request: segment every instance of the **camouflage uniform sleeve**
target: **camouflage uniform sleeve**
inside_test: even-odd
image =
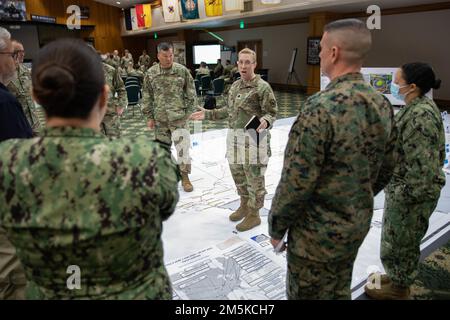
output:
[[[142,101],[141,103],[143,107],[143,113],[146,115],[147,119],[152,120],[154,119],[154,97],[153,90],[151,84],[150,75],[146,74],[144,78],[143,84],[142,95]]]
[[[123,81],[119,73],[116,69],[115,74],[113,81],[114,89],[115,93],[117,93],[117,104],[119,108],[123,108],[127,106],[128,102],[127,94],[125,86]]]
[[[178,183],[180,179],[179,171],[177,166],[171,155],[169,148],[164,148],[163,145],[160,149],[161,151],[157,159],[157,166],[159,174],[159,179],[158,183],[160,199],[159,203],[160,205],[160,214],[163,221],[168,219],[175,209],[177,203],[179,199],[178,187]]]
[[[261,118],[267,121],[269,125],[268,129],[272,128],[273,124],[274,123],[276,119],[277,109],[277,104],[275,96],[272,89],[271,89],[270,85],[267,84],[263,89],[260,94],[259,99],[260,104],[263,115]]]
[[[222,108],[210,110],[205,110],[205,120],[217,120],[226,119],[228,116],[228,108],[226,107],[222,107]]]
[[[396,162],[395,156],[396,154],[396,150],[398,135],[397,126],[393,125],[389,141],[386,147],[383,161],[381,166],[376,180],[373,186],[373,192],[374,196],[378,194],[381,190],[383,190],[389,182],[393,174],[395,168]]]
[[[406,173],[404,177],[405,185],[405,198],[410,199],[414,202],[421,202],[425,200],[430,188],[436,183],[436,163],[440,163],[439,150],[433,150],[436,148],[430,148],[438,138],[438,133],[432,117],[429,113],[425,112],[409,121],[408,121],[400,137],[400,147],[402,147],[405,155],[405,161]]]
[[[318,105],[310,105],[309,108],[305,104],[305,108],[299,115],[291,130],[285,154],[284,164],[281,179],[274,197],[269,215],[269,232],[270,236],[276,239],[281,239],[286,231],[298,220],[304,209],[304,205],[310,198],[315,188],[316,182],[320,174],[324,160],[328,137],[328,131],[329,122],[328,117],[323,109]]]
[[[185,100],[186,114],[190,115],[191,114],[196,110],[198,106],[197,102],[197,98],[194,80],[190,73],[188,69],[185,69],[185,80],[186,78],[184,92],[185,90]]]

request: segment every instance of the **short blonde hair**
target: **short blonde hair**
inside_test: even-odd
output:
[[[252,50],[248,48],[245,48],[241,50],[238,55],[239,57],[242,54],[249,54],[253,56],[254,60],[255,63],[257,59],[257,57],[255,51]]]

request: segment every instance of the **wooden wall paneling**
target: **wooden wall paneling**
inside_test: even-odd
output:
[[[325,12],[319,13],[314,13],[310,15],[309,20],[309,36],[314,37],[318,37],[322,36],[324,26],[331,21],[339,19],[340,15],[335,13]],[[320,65],[308,65],[307,95],[312,95],[320,90]]]
[[[120,27],[120,21],[121,9],[90,0],[64,0],[60,1],[52,0],[26,0],[27,15],[29,19],[31,14],[56,17],[58,24],[66,24],[68,16],[66,12],[67,8],[71,5],[88,6],[90,13],[89,19],[81,19],[82,30],[80,33],[82,38],[94,38],[95,43],[97,50],[104,52],[109,52],[115,49],[123,51],[123,44]],[[83,30],[83,26],[95,26],[95,30],[89,29]]]

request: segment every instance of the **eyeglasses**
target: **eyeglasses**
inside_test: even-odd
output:
[[[18,55],[18,53],[16,52],[0,52],[0,54],[9,55],[15,60],[17,59]]]
[[[245,65],[247,66],[255,63],[256,62],[252,62],[248,60],[244,61],[240,61],[239,59],[238,64],[241,65]]]

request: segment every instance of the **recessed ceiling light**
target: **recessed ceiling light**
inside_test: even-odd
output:
[[[119,1],[117,1],[116,4],[120,5],[122,3]]]

